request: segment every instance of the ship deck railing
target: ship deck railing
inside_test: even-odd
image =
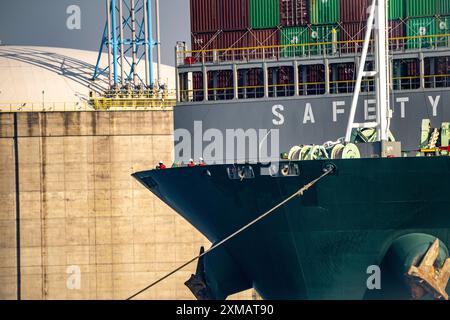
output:
[[[320,57],[344,57],[357,55],[361,53],[363,46],[364,40],[352,40],[350,41],[339,41],[281,45],[250,47],[218,49],[192,50],[188,51],[180,50],[176,52],[177,67],[186,67],[207,64],[220,64],[259,61],[268,61],[289,60],[301,58],[304,59],[310,59]],[[426,51],[449,48],[450,46],[450,34],[445,34],[429,35],[389,38],[389,48],[392,53],[404,53],[422,51]],[[373,54],[374,46],[370,45],[369,50],[369,54]]]
[[[210,101],[223,100],[231,100],[235,98],[234,87],[228,86],[229,87],[207,88],[208,99],[204,99],[205,89],[194,89],[180,90],[180,97],[182,102],[200,102],[206,100]],[[411,76],[409,77],[395,77],[391,79],[391,85],[393,90],[415,90],[421,87],[422,76]],[[322,95],[326,93],[326,88],[327,82],[309,82],[299,83],[298,88],[298,96]],[[289,83],[285,84],[268,84],[268,98],[296,96],[295,83]],[[238,99],[255,99],[265,97],[265,85],[240,86],[236,86]],[[450,88],[450,74],[443,75],[424,75],[424,88]],[[330,94],[350,94],[354,92],[356,80],[341,80],[337,81],[330,81]],[[361,87],[361,91],[366,93],[375,91],[375,81],[372,79],[364,79]]]

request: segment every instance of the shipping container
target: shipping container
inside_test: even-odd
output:
[[[283,57],[297,57],[315,55],[321,55],[325,53],[330,54],[336,49],[338,49],[339,33],[339,29],[337,25],[319,25],[321,26],[299,27],[288,27],[281,29],[280,35],[281,55]]]
[[[209,62],[213,61],[213,52],[198,52],[201,50],[210,50],[218,48],[218,39],[220,36],[221,32],[212,32],[210,33],[192,33],[191,38],[191,43],[193,51],[192,56],[194,60],[193,62],[200,62],[204,60],[205,62]]]
[[[219,71],[208,71],[207,75],[208,77],[208,100],[228,100],[234,97],[233,91],[234,92],[232,70],[221,70]],[[194,101],[204,101],[204,95],[203,72],[193,72],[192,78],[193,86],[192,84],[193,92],[192,97]]]
[[[262,68],[251,68],[253,69],[248,69],[248,75],[247,84],[248,86],[257,87],[262,87],[264,83],[264,73]]]
[[[275,28],[280,25],[279,0],[250,0],[250,24],[252,28],[257,29],[264,29]]]
[[[425,59],[425,88],[435,88],[450,87],[450,56],[445,56],[443,57],[433,57]]]
[[[337,63],[335,64],[330,64],[329,68],[330,72],[330,80],[331,84],[333,84],[340,81],[349,81],[354,79],[354,72],[355,64],[353,63]]]
[[[277,97],[294,96],[294,67],[283,66],[281,67],[268,68],[269,92],[269,97]]]
[[[244,30],[250,28],[249,17],[249,0],[214,0],[217,2],[218,12],[218,20],[219,28],[225,31],[229,31]]]
[[[293,67],[285,66],[281,66],[283,67],[279,67],[279,71],[278,75],[279,75],[278,80],[280,84],[286,85],[290,84],[294,84],[294,69]]]
[[[450,15],[450,1],[448,0],[438,0],[438,5],[437,3],[438,10],[438,14],[443,15]]]
[[[437,38],[437,45],[440,46],[448,46],[450,42],[450,36],[449,38],[450,30],[450,16],[442,16],[437,19],[437,34],[441,35],[441,36]]]
[[[405,66],[404,69],[403,73],[405,77],[414,77],[419,75],[420,73],[420,63],[418,59],[406,59],[408,60],[404,60],[402,64]]]
[[[331,93],[335,94],[344,93],[348,93],[353,92],[354,88],[355,72],[355,63],[341,63],[339,64],[330,64],[330,87]]]
[[[280,0],[280,21],[281,25],[285,27],[296,26],[303,26],[309,24],[309,0]]]
[[[306,44],[310,42],[310,29],[307,27],[287,27],[281,29],[280,34],[280,45],[288,47],[282,47],[281,52],[281,56],[285,58],[290,57],[294,57],[309,56],[309,48],[301,44]],[[298,45],[300,46],[293,46]]]
[[[250,60],[273,59],[277,59],[279,56],[279,29],[262,29],[260,30],[249,30],[248,35],[247,46],[251,48],[248,51],[247,55]],[[263,48],[257,48],[259,47],[265,47]]]
[[[210,32],[214,32],[220,29],[218,18],[217,0],[190,0],[190,6],[191,28],[191,32],[196,33]]]
[[[329,24],[336,23],[340,22],[340,0],[310,0],[310,20],[311,24]]]
[[[360,22],[349,22],[345,23],[341,23],[340,41],[342,42],[340,45],[340,52],[345,54],[361,52],[363,45],[363,41],[365,37],[366,29],[366,25]],[[372,44],[369,49],[371,52],[372,48]]]
[[[363,41],[365,37],[366,29],[366,25],[356,22],[350,23],[341,23],[341,36],[340,40],[343,42],[340,47],[341,53],[352,53],[361,52],[363,45]],[[390,50],[400,50],[404,48],[404,39],[402,39],[405,35],[405,24],[399,20],[389,21],[389,38]],[[368,48],[372,51],[372,45]]]
[[[335,54],[339,48],[338,42],[341,34],[340,29],[338,25],[319,25],[315,26],[310,26],[310,39],[309,43],[311,44],[310,52],[314,55]]]
[[[447,57],[436,57],[435,60],[435,74],[440,75],[450,75],[450,56],[445,56]]]
[[[248,31],[226,31],[222,32],[218,38],[217,45],[218,51],[218,55],[219,61],[237,61],[246,59],[246,52],[239,48],[244,48],[249,46],[248,41]]]
[[[208,100],[212,101],[221,100],[226,100],[233,99],[234,95],[233,78],[233,74],[231,70],[221,70],[219,71],[208,71]]]
[[[221,32],[213,32],[209,33],[192,33],[191,38],[192,50],[204,50],[213,49],[217,48],[217,42],[218,36]]]
[[[369,5],[373,2],[370,0],[341,0],[340,5],[340,18],[341,22],[345,23],[354,22],[366,22],[369,16],[368,11]]]
[[[389,21],[389,49],[393,51],[400,50],[404,49],[405,42],[404,41],[406,24],[401,20],[391,20],[393,21]]]
[[[444,57],[437,57],[425,58],[425,74],[426,76],[437,75],[441,76],[442,75],[450,75],[450,59],[449,55]]]
[[[341,0],[340,7],[341,22],[352,22],[367,21],[369,14],[369,7],[373,0]],[[388,0],[388,20],[397,20],[405,18],[405,0]]]
[[[437,6],[438,4],[438,0],[406,0],[406,16],[409,17],[430,17],[436,15],[438,10]]]
[[[192,34],[193,63],[204,61],[206,62],[239,61],[269,59],[277,59],[279,55],[279,29],[262,29],[254,30],[228,31],[213,33]],[[195,52],[199,50],[207,50],[204,52]]]
[[[406,26],[406,35],[409,39],[409,37],[415,37],[407,40],[407,49],[422,48],[429,48],[435,46],[437,38],[436,33],[437,20],[432,17],[427,17],[425,18],[414,18],[408,19]],[[427,37],[431,35],[433,37]]]
[[[250,69],[238,69],[238,95],[240,99],[260,98],[264,97],[264,89],[263,82],[264,84],[263,68],[254,68]]]
[[[341,22],[352,22],[367,21],[369,14],[369,7],[372,3],[372,0],[341,0],[340,5],[340,14]],[[389,20],[396,20],[403,19],[405,14],[405,0],[388,0],[388,16]]]
[[[399,59],[393,61],[393,82],[394,90],[403,90],[418,89],[420,86],[420,63],[418,59]]]
[[[204,100],[203,83],[203,73],[201,72],[193,72],[192,76],[193,82],[193,93],[192,98],[193,96],[193,101],[202,101]]]
[[[303,71],[304,69],[307,75],[306,78],[308,83],[323,83],[324,85],[325,77],[325,66],[321,64],[316,65],[304,66],[303,67]]]
[[[440,34],[447,34],[450,30],[450,16],[442,16],[436,19],[437,23],[437,33]]]
[[[317,65],[299,65],[299,76],[300,80],[299,91],[301,95],[317,95],[325,93],[325,67],[322,63]]]
[[[388,0],[388,16],[389,20],[396,20],[403,19],[405,16],[405,0]]]

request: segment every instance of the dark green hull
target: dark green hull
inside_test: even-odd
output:
[[[207,255],[203,261],[206,281],[214,298],[224,298],[233,293],[253,287],[266,299],[331,299],[408,298],[408,292],[402,280],[393,276],[396,270],[389,270],[384,260],[388,250],[396,239],[403,235],[414,233],[423,233],[439,238],[445,245],[450,246],[450,157],[427,158],[365,159],[297,162],[301,175],[293,177],[273,177],[269,175],[260,175],[261,165],[257,164],[251,165],[255,174],[255,179],[233,180],[228,178],[227,171],[228,165],[148,171],[136,173],[135,177],[161,199],[185,218],[214,244],[268,210],[320,175],[325,165],[331,162],[338,168],[335,173],[325,178],[299,198],[293,200],[229,242],[222,248]],[[373,265],[381,266],[382,290],[368,290],[367,280],[370,275],[366,270]]]

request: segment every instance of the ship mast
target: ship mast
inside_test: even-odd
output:
[[[353,129],[372,128],[377,130],[377,136],[379,141],[388,141],[391,112],[389,100],[389,76],[388,47],[387,42],[388,38],[387,9],[387,0],[373,0],[372,4],[368,11],[370,11],[359,69],[352,102],[345,140],[350,143]],[[355,123],[355,118],[358,102],[361,91],[361,85],[364,78],[374,78],[376,85],[376,104],[377,118],[376,122]],[[374,63],[374,71],[366,71],[365,69],[372,31],[374,35],[375,56]]]

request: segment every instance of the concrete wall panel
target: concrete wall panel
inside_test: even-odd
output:
[[[183,219],[155,197],[131,177],[132,172],[153,168],[160,159],[170,165],[172,157],[172,111],[140,111],[136,112],[82,112],[18,113],[21,233],[21,268],[22,298],[27,299],[124,299],[197,254],[201,245],[209,246],[208,241]],[[16,271],[14,149],[13,138],[13,118],[11,114],[0,114],[0,202],[0,299],[15,299],[17,290]],[[142,299],[193,299],[192,293],[183,285],[196,268],[195,263],[138,297]],[[81,270],[81,288],[72,290],[67,284],[74,267]],[[233,298],[251,298],[251,292],[246,292]]]

